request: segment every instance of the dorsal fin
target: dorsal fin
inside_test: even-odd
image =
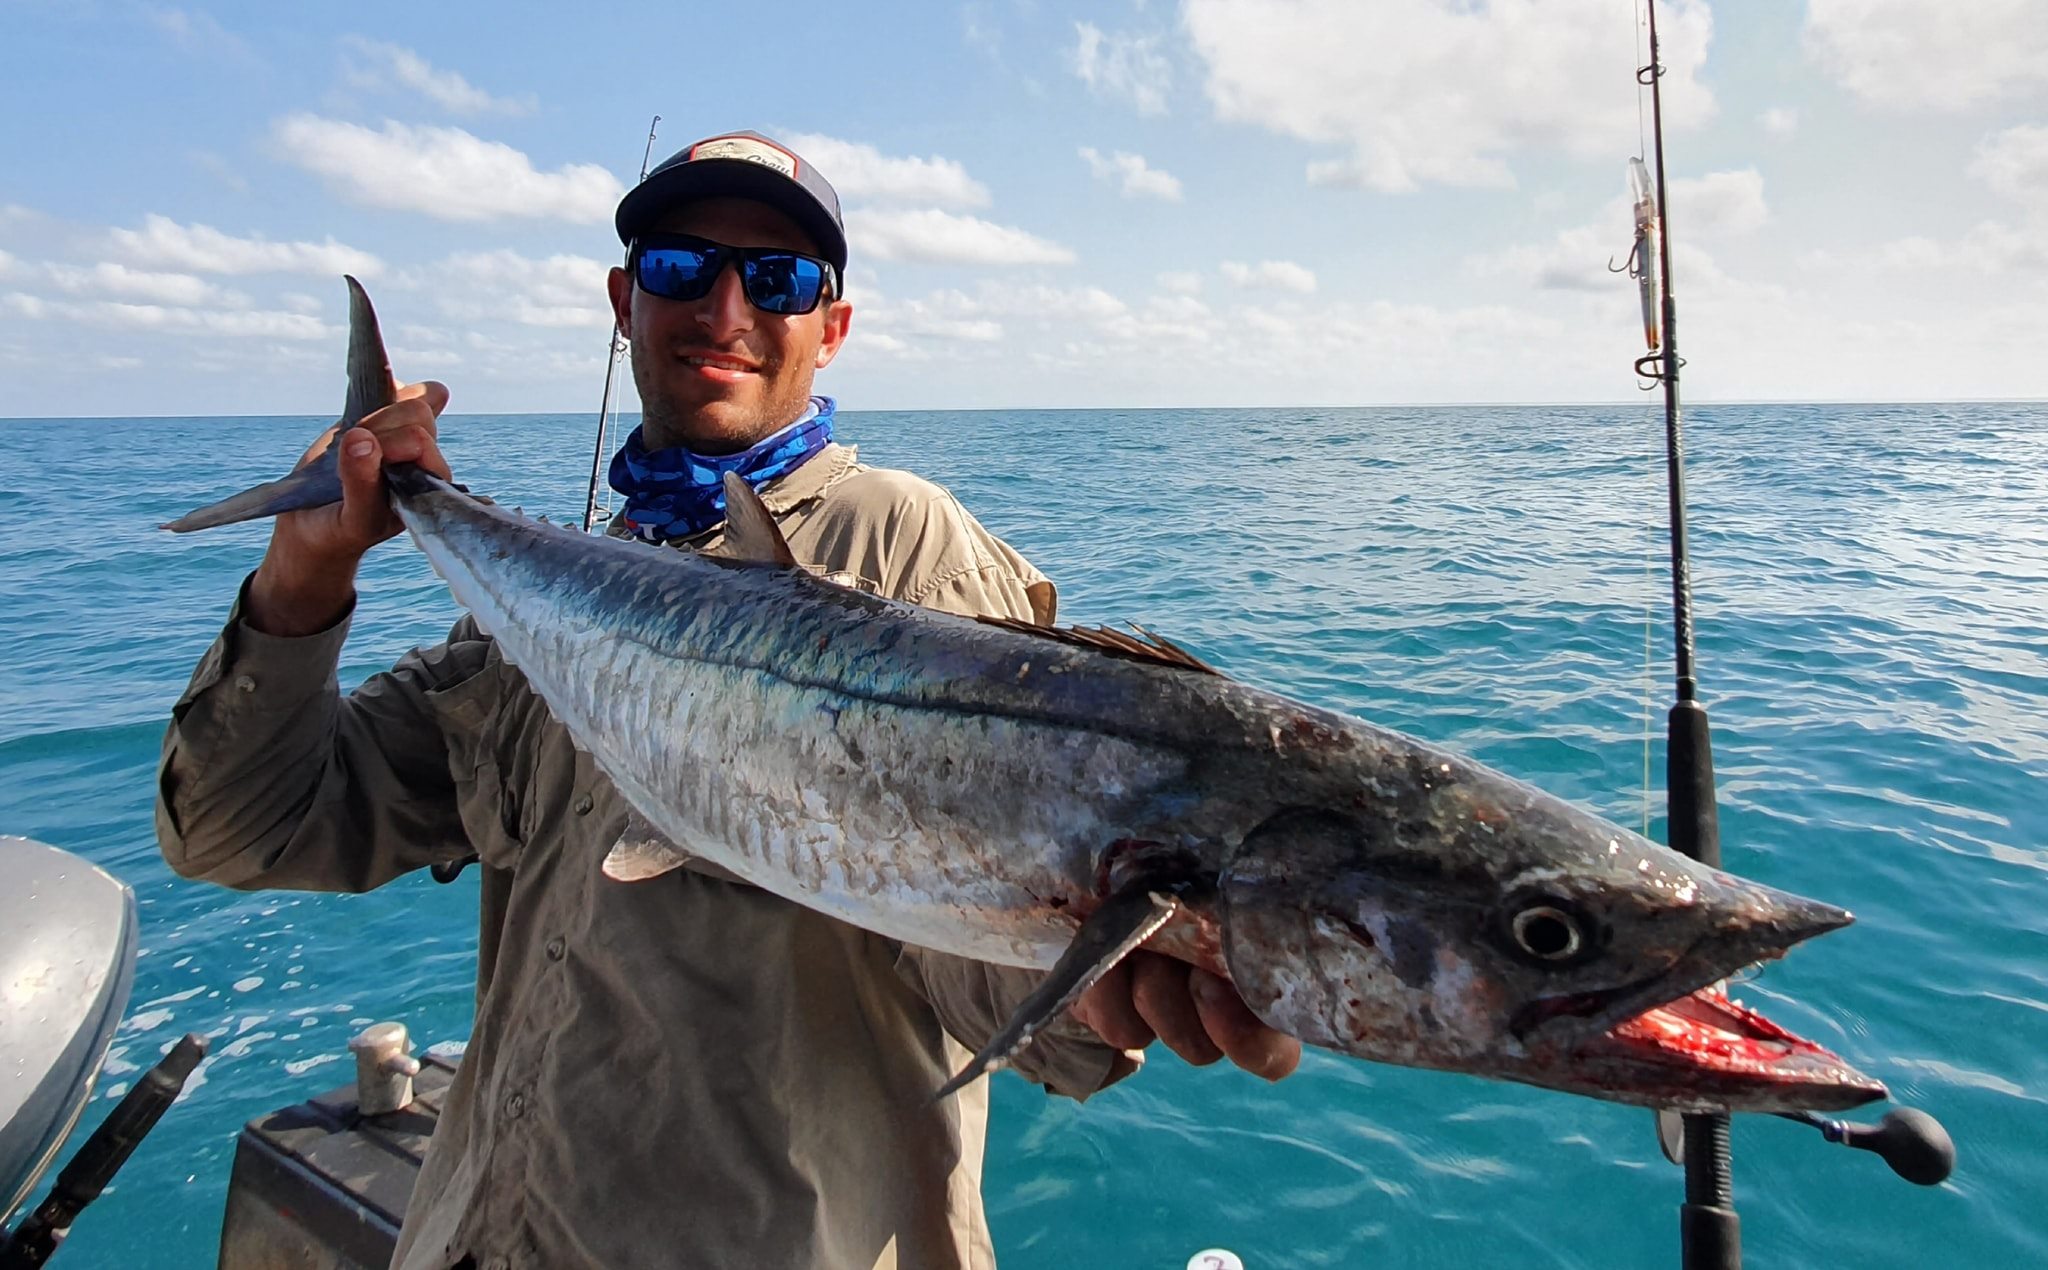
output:
[[[1136,637],[1105,627],[1084,628],[1044,626],[1020,619],[980,616],[976,620],[988,625],[1076,646],[1086,647],[1121,657],[1219,676],[1224,674],[1167,638],[1133,624]]]
[[[727,518],[720,555],[743,562],[791,567],[796,567],[798,562],[773,517],[754,490],[736,473],[726,472],[723,477]]]

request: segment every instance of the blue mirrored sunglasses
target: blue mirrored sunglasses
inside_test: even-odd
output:
[[[739,248],[684,234],[651,234],[634,240],[627,266],[641,289],[661,298],[690,302],[706,296],[727,264],[736,262],[745,296],[754,307],[783,317],[813,312],[829,290],[837,291],[837,271],[831,263],[809,255],[776,248]]]

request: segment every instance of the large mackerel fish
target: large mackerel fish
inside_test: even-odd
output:
[[[888,937],[971,958],[1050,971],[1043,986],[947,1089],[1003,1064],[1122,957],[1142,944],[1227,976],[1261,1020],[1305,1042],[1365,1059],[1504,1079],[1611,1100],[1691,1111],[1841,1110],[1885,1095],[1882,1085],[1731,1000],[1720,985],[1734,972],[1852,920],[1847,912],[1705,867],[1560,799],[1427,743],[1235,681],[1162,638],[961,618],[860,593],[807,573],[749,487],[728,476],[727,559],[584,534],[508,512],[407,464],[386,470],[393,505],[435,568],[638,813],[603,868],[627,886],[696,856],[773,893]],[[338,500],[338,444],[298,472],[167,525],[186,531]],[[394,398],[395,387],[369,300],[353,278],[345,428]]]

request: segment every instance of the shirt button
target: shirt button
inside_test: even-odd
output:
[[[552,960],[559,961],[563,959],[566,951],[566,942],[562,937],[557,936],[548,940],[545,946],[546,956]]]
[[[590,794],[586,793],[577,798],[573,806],[574,813],[580,816],[588,814],[593,809],[594,801]]]
[[[506,1116],[511,1119],[517,1119],[523,1116],[527,1106],[527,1099],[523,1092],[516,1091],[507,1096],[504,1106]]]
[[[237,690],[245,694],[252,694],[256,689],[257,685],[256,681],[251,675],[241,674],[236,677],[234,684]]]

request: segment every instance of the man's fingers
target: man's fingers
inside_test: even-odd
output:
[[[437,417],[443,412],[449,400],[450,394],[446,386],[436,381],[422,381],[418,383],[400,386],[396,394],[396,400],[401,401],[420,399],[427,403],[433,415]]]
[[[1132,1002],[1131,981],[1131,960],[1127,958],[1107,972],[1073,1007],[1071,1013],[1112,1047],[1129,1050],[1143,1049],[1155,1039],[1155,1034],[1140,1016]]]
[[[449,400],[446,387],[432,381],[402,387],[395,402],[366,416],[359,426],[377,435],[384,464],[413,463],[445,479],[452,479],[448,464],[437,446],[437,416]]]
[[[1189,993],[1205,1033],[1237,1066],[1273,1082],[1292,1073],[1299,1066],[1302,1043],[1265,1025],[1246,1006],[1233,985],[1220,977],[1193,967],[1189,977]]]
[[[1227,1056],[1235,1065],[1270,1081],[1293,1073],[1301,1059],[1301,1043],[1265,1025],[1253,1014],[1227,980],[1172,958],[1139,950],[1114,967],[1074,1005],[1072,1014],[1114,1047],[1139,1050],[1156,1038],[1192,1065],[1209,1065]]]
[[[401,426],[388,428],[377,433],[384,464],[413,463],[445,479],[452,479],[448,465],[433,436],[419,424],[407,423]]]
[[[1221,1059],[1225,1052],[1210,1036],[1190,994],[1189,973],[1193,968],[1175,959],[1141,951],[1126,959],[1131,964],[1132,986],[1131,995],[1139,1014],[1167,1047],[1193,1066],[1209,1065]]]
[[[384,457],[379,437],[369,429],[359,427],[350,430],[339,439],[342,450],[340,465],[343,493],[339,522],[343,533],[357,544],[359,551],[394,535],[398,531],[381,475]]]

